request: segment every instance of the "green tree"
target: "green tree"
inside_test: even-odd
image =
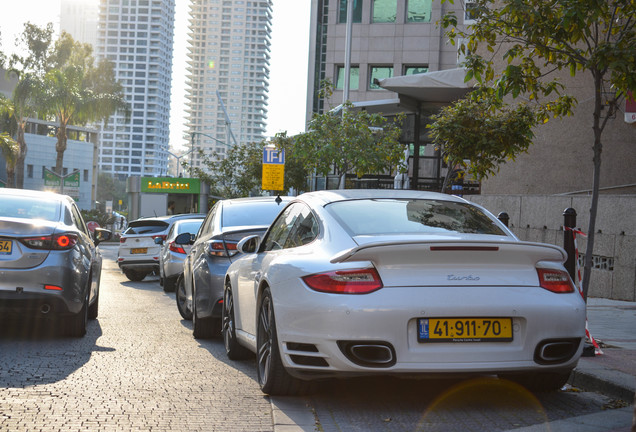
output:
[[[442,111],[432,126],[432,135],[438,145],[443,146],[447,159],[458,162],[470,156],[469,171],[479,177],[495,174],[500,163],[527,149],[534,135],[532,128],[553,118],[572,114],[577,101],[567,93],[567,88],[554,77],[563,69],[573,77],[582,72],[593,77],[594,107],[591,123],[593,134],[593,189],[588,230],[588,240],[584,266],[583,293],[586,299],[590,281],[596,218],[598,206],[603,131],[628,91],[636,88],[636,3],[632,0],[597,1],[593,0],[474,0],[475,23],[465,33],[457,29],[457,17],[450,13],[441,20],[452,42],[461,37],[460,51],[466,54],[467,80],[474,78],[480,86],[467,100],[458,102]],[[523,95],[528,102],[514,106],[508,101]],[[603,92],[610,89],[613,94],[608,100],[603,100]],[[481,132],[486,138],[473,141]]]
[[[62,173],[63,157],[67,147],[67,126],[72,125],[85,125],[90,122],[107,121],[112,114],[119,110],[127,111],[128,106],[125,100],[122,87],[115,79],[114,71],[111,63],[107,60],[103,60],[95,66],[92,54],[92,49],[89,45],[74,42],[69,34],[63,33],[56,45],[56,51],[50,56],[56,67],[48,71],[43,78],[43,92],[40,106],[46,115],[54,117],[58,123],[56,148],[57,152],[55,170],[58,174]]]
[[[98,176],[97,185],[96,198],[99,203],[103,204],[107,201],[113,201],[114,204],[119,202],[120,199],[123,203],[127,203],[126,182],[114,177],[108,173],[100,172]]]
[[[331,111],[320,114],[315,114],[309,124],[308,131],[295,137],[293,146],[295,155],[301,159],[305,167],[321,175],[326,175],[333,172],[341,176],[340,187],[344,189],[344,181],[346,173],[353,172],[360,178],[362,175],[394,171],[404,157],[404,145],[399,142],[403,116],[397,116],[393,122],[380,114],[372,114],[362,110],[354,110],[351,102],[346,102],[338,114]],[[324,82],[321,92],[329,97],[332,91],[330,82]]]
[[[18,147],[17,143],[8,133],[2,132],[0,135],[0,150],[4,156],[7,175],[7,187],[15,187],[15,177],[14,172],[17,159]]]
[[[8,70],[17,72],[20,75],[27,73],[31,73],[41,77],[50,69],[49,60],[53,46],[53,39],[54,31],[53,24],[49,23],[44,27],[40,27],[27,21],[24,25],[24,29],[16,41],[17,52],[9,56],[8,61]]]
[[[12,98],[5,103],[0,109],[3,112],[11,115],[15,129],[15,139],[18,146],[15,164],[15,184],[17,188],[23,188],[24,182],[24,164],[27,153],[27,145],[25,139],[25,132],[28,118],[34,116],[38,106],[38,98],[41,93],[41,82],[36,76],[31,73],[25,73],[18,82],[13,92]]]
[[[203,180],[210,185],[211,194],[227,198],[243,197],[260,191],[262,182],[262,167],[263,149],[267,142],[254,143],[243,143],[230,147],[224,157],[214,153],[210,155],[200,152],[205,169],[201,169],[197,167],[192,168],[192,175]],[[293,154],[293,149],[287,150],[290,140],[285,134],[278,134],[271,142],[279,148],[285,147],[287,153],[285,167],[285,188],[281,193],[288,193],[290,188],[294,188],[298,191],[305,189],[307,173]],[[187,162],[183,166],[188,168]]]

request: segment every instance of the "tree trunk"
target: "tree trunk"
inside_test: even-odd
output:
[[[57,154],[56,157],[56,161],[55,172],[61,176],[63,175],[63,161],[64,153],[66,149],[67,145],[66,125],[61,120],[58,128],[56,136],[57,136],[56,150]]]
[[[593,176],[592,199],[590,209],[590,214],[589,223],[587,231],[587,245],[585,254],[582,287],[584,300],[587,302],[592,268],[596,221],[598,206],[600,183],[601,155],[602,151],[602,144],[601,139],[602,129],[600,124],[602,101],[601,91],[602,77],[599,72],[594,74],[595,88],[595,93],[593,130],[594,136],[593,155]]]
[[[26,122],[19,121],[18,123],[17,140],[16,140],[19,145],[18,155],[16,159],[15,176],[15,184],[18,189],[24,189],[24,177],[25,161],[27,153],[27,146],[25,140],[25,132]]]

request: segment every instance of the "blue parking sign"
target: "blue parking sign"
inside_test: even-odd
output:
[[[263,164],[280,164],[284,165],[285,161],[285,155],[283,149],[278,149],[272,146],[266,146],[263,150]]]

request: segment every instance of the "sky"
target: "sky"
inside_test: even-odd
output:
[[[304,131],[307,87],[307,67],[308,59],[310,0],[273,0],[273,20],[272,25],[268,119],[266,133],[268,137],[282,131],[294,134]],[[189,138],[185,137],[185,110],[186,38],[189,0],[175,0],[176,4],[170,128],[170,142],[173,149],[178,149],[188,143]],[[5,0],[2,7],[3,19],[0,23],[0,46],[3,52],[13,52],[15,37],[22,32],[24,23],[29,21],[41,26],[51,22],[59,33],[60,0],[23,0],[10,2]],[[97,2],[100,0],[84,0]]]

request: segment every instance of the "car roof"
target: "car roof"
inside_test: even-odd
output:
[[[292,201],[295,197],[289,196],[257,196],[253,197],[247,197],[227,199],[219,201],[225,206],[230,205],[239,205],[247,203],[262,202],[270,202],[279,199],[283,202],[288,202]]]
[[[0,188],[0,195],[14,195],[30,197],[34,198],[47,199],[52,199],[60,201],[66,201],[71,199],[69,196],[60,194],[54,192],[48,191],[44,191],[27,189],[5,188]]]
[[[325,190],[305,193],[299,196],[298,198],[308,202],[312,202],[313,204],[323,206],[333,202],[360,199],[423,199],[449,201],[466,203],[467,201],[462,198],[456,196],[434,192],[430,192],[411,190],[387,189],[339,189],[337,190]]]
[[[184,214],[172,215],[168,215],[152,217],[142,217],[130,222],[129,224],[134,224],[138,222],[152,221],[155,222],[164,222],[168,224],[178,220],[185,219],[202,219],[206,217],[206,214],[200,213],[186,213]]]

